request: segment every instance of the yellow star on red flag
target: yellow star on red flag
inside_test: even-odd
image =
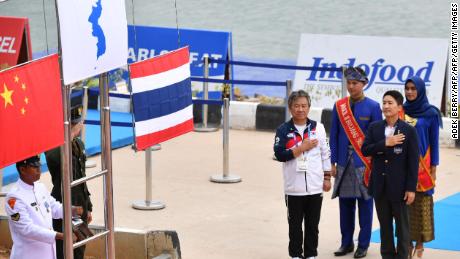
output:
[[[4,107],[6,108],[8,104],[13,105],[12,99],[12,95],[14,91],[8,89],[5,83],[2,85],[4,86],[4,90],[3,93],[0,94],[0,96],[2,96],[4,100]]]

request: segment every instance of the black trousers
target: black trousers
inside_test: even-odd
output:
[[[59,259],[64,259],[64,244],[63,240],[56,240],[56,258]],[[74,259],[84,259],[84,255],[86,246],[80,246],[82,247],[75,248],[74,251]],[[63,232],[63,220],[59,219],[53,219],[53,228],[54,230],[59,232]]]
[[[383,194],[382,197],[375,198],[376,209],[380,225],[381,248],[380,248],[382,259],[408,259],[410,237],[409,230],[408,208],[405,201],[394,202],[390,201]],[[395,250],[394,240],[393,219],[394,219],[396,227],[397,246]]]
[[[322,194],[314,194],[316,195],[298,196],[294,196],[286,195],[285,198],[288,214],[289,234],[289,255],[292,257],[302,257],[302,251],[305,258],[310,257],[317,256],[318,238],[319,231],[318,228],[319,223],[323,197]],[[304,236],[302,230],[302,222],[304,225]],[[303,243],[303,249],[301,248]]]

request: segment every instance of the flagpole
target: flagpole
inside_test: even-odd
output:
[[[208,127],[208,105],[203,103],[202,108],[202,121],[201,125],[194,128],[194,131],[199,132],[213,132],[218,130],[218,128],[216,127]],[[203,72],[203,78],[208,79],[209,75],[209,57],[205,56],[203,61],[204,65]],[[203,98],[204,100],[208,100],[208,82],[203,82]]]
[[[113,189],[112,168],[111,143],[111,125],[109,99],[108,78],[108,73],[104,72],[99,76],[100,102],[101,134],[102,145],[101,146],[101,169],[107,171],[103,178],[104,188],[104,200],[105,204],[104,208],[105,222],[105,228],[109,231],[105,239],[106,247],[106,258],[111,259],[115,259],[115,239],[114,224],[113,201]]]
[[[0,168],[0,197],[3,197],[4,195],[3,191],[2,193],[3,183],[3,169]]]
[[[73,236],[71,221],[72,214],[71,212],[72,208],[71,201],[71,174],[72,162],[70,158],[71,154],[71,132],[69,119],[70,111],[70,87],[64,84],[62,61],[62,52],[60,34],[60,27],[58,9],[58,1],[55,0],[55,6],[57,26],[58,42],[58,51],[60,70],[61,75],[62,97],[64,120],[64,143],[61,149],[61,175],[62,183],[61,183],[63,198],[63,211],[64,241],[63,239],[64,247],[64,253],[65,259],[73,259]]]

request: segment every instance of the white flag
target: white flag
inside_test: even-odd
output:
[[[58,8],[62,57],[64,83],[69,84],[126,65],[128,54],[128,43],[127,24],[125,6],[125,0],[57,0]]]

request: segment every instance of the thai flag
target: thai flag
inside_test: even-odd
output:
[[[130,66],[130,71],[132,90],[132,97],[134,120],[134,127],[136,146],[136,150],[143,150],[151,146],[165,141],[193,130],[193,112],[191,90],[189,55],[189,47],[185,47],[166,54],[132,64]]]

